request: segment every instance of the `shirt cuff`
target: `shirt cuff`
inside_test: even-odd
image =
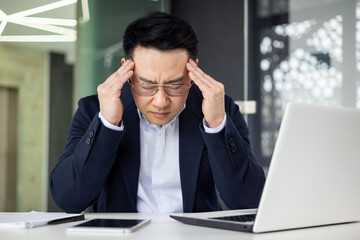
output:
[[[204,117],[203,119],[203,125],[206,133],[217,133],[221,131],[226,125],[226,120],[227,118],[226,113],[221,123],[218,127],[214,128],[210,128],[208,124],[205,119]]]
[[[110,123],[102,116],[100,112],[99,112],[98,116],[105,127],[106,127],[113,130],[118,131],[123,131],[124,129],[124,125],[122,120],[121,119],[120,126],[117,126]]]

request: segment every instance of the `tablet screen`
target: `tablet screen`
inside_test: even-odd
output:
[[[107,232],[105,231],[112,232],[131,232],[142,226],[150,221],[148,218],[148,220],[140,219],[94,219],[89,221],[77,225],[69,228],[67,229],[70,231],[102,231]]]
[[[122,228],[130,228],[136,226],[136,225],[141,223],[143,220],[128,219],[94,219],[78,225],[76,226],[83,227],[97,227]]]

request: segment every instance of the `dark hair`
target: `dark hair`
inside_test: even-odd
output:
[[[190,25],[183,20],[175,16],[161,12],[155,12],[147,16],[138,19],[128,25],[123,37],[123,47],[126,59],[132,58],[135,47],[140,46],[154,48],[160,50],[185,49],[188,53],[190,58],[195,60],[197,56],[197,45],[198,41],[195,33]]]

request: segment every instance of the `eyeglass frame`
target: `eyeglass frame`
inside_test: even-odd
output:
[[[189,83],[185,84],[166,84],[161,83],[157,84],[149,83],[133,83],[129,78],[128,81],[130,85],[134,90],[134,92],[140,96],[148,97],[152,97],[153,96],[158,92],[161,87],[167,95],[173,97],[178,97],[186,95],[191,87],[193,83],[193,82],[191,79]],[[188,87],[186,93],[179,95],[170,95],[167,91],[166,87],[167,85],[174,86],[186,86]],[[152,86],[157,87],[156,91],[151,95],[146,95],[140,94],[135,90],[134,85],[139,86]]]

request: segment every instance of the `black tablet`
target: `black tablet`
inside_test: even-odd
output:
[[[93,219],[86,222],[67,228],[68,233],[69,232],[88,232],[109,233],[117,233],[132,232],[136,230],[150,222],[150,219]]]

